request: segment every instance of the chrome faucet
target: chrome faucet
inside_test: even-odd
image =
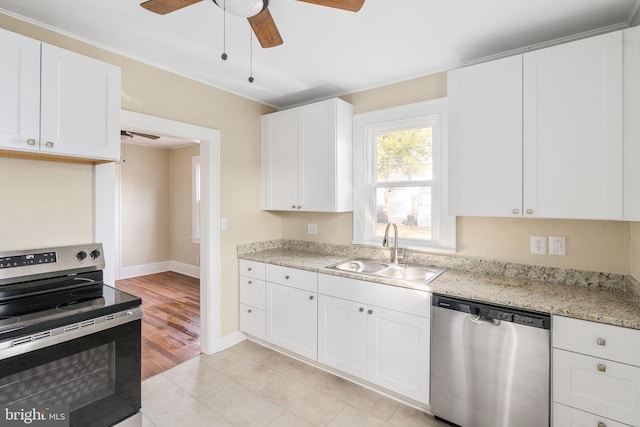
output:
[[[389,222],[386,227],[384,237],[382,243],[382,247],[389,247],[389,229],[392,225],[394,229],[394,245],[393,252],[392,263],[398,264],[398,254],[399,250],[398,245],[398,229],[397,225],[393,222]]]

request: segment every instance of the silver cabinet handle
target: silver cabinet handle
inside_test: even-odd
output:
[[[290,277],[289,275],[285,275],[285,279],[287,280],[291,278]]]
[[[251,272],[249,271],[252,271],[252,269],[253,268],[249,267],[248,266],[247,271]]]
[[[606,339],[602,338],[597,338],[597,345],[602,346],[606,346]]]
[[[313,300],[314,298],[314,296],[312,295],[308,297],[310,298],[308,299]]]
[[[597,366],[597,370],[600,372],[606,372],[606,365],[602,364],[598,364]]]
[[[292,209],[296,209],[296,205],[292,205],[291,207]]]
[[[252,309],[248,309],[248,311],[247,311],[249,314],[252,313]]]
[[[301,209],[302,207],[303,206],[299,205],[298,204],[297,209]]]
[[[372,315],[373,314],[373,310],[371,309],[369,309],[368,312],[369,315]]]
[[[250,279],[247,283],[250,285],[253,283]]]
[[[363,307],[359,307],[359,312],[364,312],[364,308]]]
[[[606,424],[603,422],[599,421],[597,425],[597,427],[606,427]]]
[[[519,214],[520,210],[516,208],[517,209],[513,209],[513,214]]]
[[[45,143],[46,147],[51,148],[55,147],[54,146],[54,143],[52,141],[48,141]]]
[[[534,210],[532,209],[527,209],[526,212],[528,214],[533,214],[534,212]]]
[[[34,146],[36,144],[36,140],[34,139],[27,139],[27,141],[26,141],[28,145]]]

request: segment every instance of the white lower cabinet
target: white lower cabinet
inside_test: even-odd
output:
[[[640,426],[640,360],[636,356],[640,341],[640,331],[614,326],[580,320],[554,316],[552,328],[553,344],[553,391],[554,411],[553,418],[555,427],[578,426],[610,427],[627,425],[632,426]]]
[[[318,322],[318,361],[324,364],[424,404],[429,404],[429,345],[430,339],[429,294],[413,290],[320,274],[319,279]],[[410,311],[420,311],[419,315]]]
[[[265,336],[265,264],[246,260],[239,260],[240,299],[239,314],[240,330],[245,333],[264,340]]]
[[[248,334],[264,340],[265,338],[265,310],[256,308],[242,303],[240,305],[240,330]]]
[[[554,415],[554,426],[559,427],[629,427],[629,425],[620,423],[607,418],[596,415],[560,404],[554,403],[553,407]]]
[[[316,293],[268,282],[266,286],[266,333],[265,340],[269,342],[313,360],[317,360],[317,304]]]

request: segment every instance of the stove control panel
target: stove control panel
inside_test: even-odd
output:
[[[32,276],[47,276],[52,277],[60,272],[72,274],[78,271],[102,270],[105,266],[102,244],[97,243],[79,245],[7,252],[0,252],[0,285],[14,283],[19,279],[23,281]]]

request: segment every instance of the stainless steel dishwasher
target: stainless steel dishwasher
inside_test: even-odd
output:
[[[431,409],[435,417],[450,424],[466,427],[548,427],[550,422],[549,409],[550,319],[547,315],[434,295],[432,300],[431,381]]]

